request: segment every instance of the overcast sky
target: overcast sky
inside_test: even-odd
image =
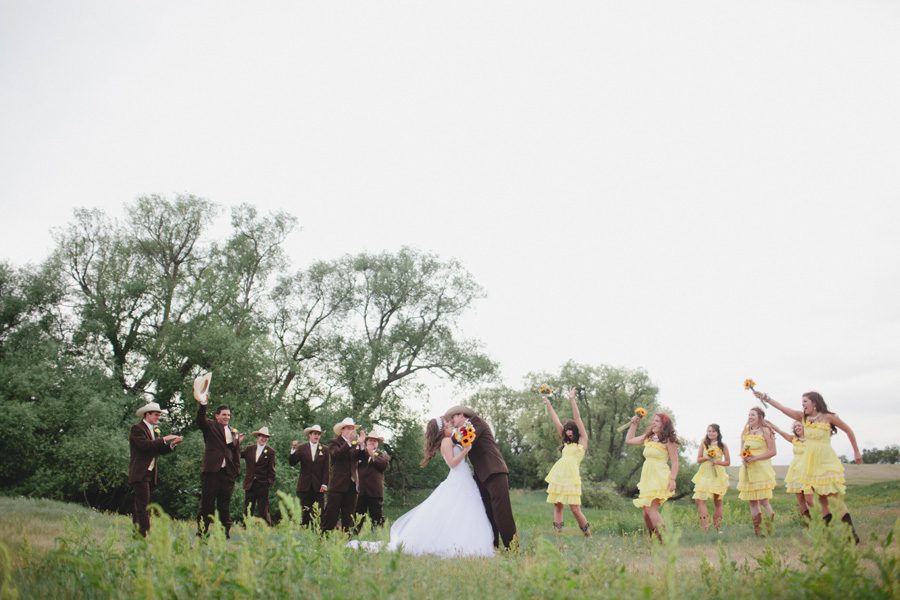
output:
[[[40,261],[52,248],[50,229],[67,223],[75,207],[96,207],[120,216],[123,204],[145,193],[193,193],[227,206],[249,201],[263,210],[288,210],[302,225],[287,243],[295,267],[357,251],[395,250],[405,245],[459,259],[488,292],[462,324],[502,366],[503,382],[517,387],[529,371],[554,370],[567,360],[647,369],[684,438],[698,439],[712,420],[734,446],[752,400],[741,384],[748,375],[772,395],[798,407],[802,392],[815,388],[856,431],[862,448],[900,443],[900,3],[880,1],[667,2],[235,2],[0,2],[0,258],[19,264]],[[430,411],[451,404],[452,389],[439,386],[432,390]],[[839,453],[851,454],[846,436],[833,440]],[[790,460],[789,444],[779,443],[779,464]]]

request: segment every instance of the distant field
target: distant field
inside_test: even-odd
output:
[[[806,530],[797,515],[793,497],[780,490],[772,501],[777,513],[771,537],[754,537],[747,506],[732,489],[726,496],[724,532],[702,532],[697,526],[697,512],[689,497],[666,503],[663,510],[671,536],[665,545],[650,541],[642,531],[641,512],[626,498],[616,498],[610,508],[584,510],[594,529],[593,538],[583,538],[568,513],[563,534],[553,533],[552,511],[543,492],[514,490],[511,497],[521,539],[520,549],[488,559],[442,559],[349,550],[340,535],[324,539],[286,520],[272,529],[255,520],[246,528],[236,527],[229,542],[217,531],[208,541],[196,539],[194,523],[156,518],[149,541],[132,536],[130,518],[54,501],[0,497],[0,598],[90,598],[199,599],[283,597],[322,598],[472,598],[561,598],[577,600],[600,597],[656,600],[711,597],[731,600],[791,598],[900,599],[900,484],[891,469],[860,469],[868,477],[891,476],[886,482],[849,486],[847,500],[864,543],[857,547],[848,543],[843,526],[822,527],[818,519]],[[387,531],[364,531],[363,539],[386,539]],[[410,508],[392,505],[386,512],[389,520]],[[411,495],[412,503],[420,501],[427,491]]]
[[[875,464],[846,464],[845,469],[845,477],[848,485],[863,485],[885,481],[900,481],[900,464],[887,465]],[[787,465],[776,465],[774,467],[779,485],[782,481],[788,469]],[[737,483],[739,466],[728,467],[729,476],[733,483]]]

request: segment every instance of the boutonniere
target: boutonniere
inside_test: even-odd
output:
[[[161,436],[161,431],[159,427],[155,427],[154,429],[154,433],[155,433],[157,437]]]

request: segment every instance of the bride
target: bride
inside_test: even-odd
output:
[[[445,423],[440,416],[429,421],[426,427],[423,466],[427,465],[439,449],[442,457],[450,469],[446,479],[420,504],[397,519],[391,527],[387,549],[416,555],[427,554],[443,557],[494,556],[493,533],[479,491],[471,470],[465,460],[471,446],[464,448],[454,443],[451,437],[452,429],[449,422]],[[380,549],[382,544],[375,542],[351,542],[351,546],[374,550]]]

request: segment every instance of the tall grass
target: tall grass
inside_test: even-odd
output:
[[[552,533],[550,509],[541,493],[515,492],[513,501],[522,541],[518,550],[487,559],[442,559],[347,549],[344,535],[331,535],[324,539],[299,526],[299,505],[294,497],[280,497],[283,521],[272,529],[257,519],[247,519],[246,528],[235,528],[230,541],[218,525],[207,539],[197,539],[193,523],[175,521],[162,514],[154,517],[151,535],[146,540],[135,536],[121,517],[105,528],[79,517],[67,519],[54,549],[26,553],[0,564],[4,595],[31,598],[236,598],[264,597],[353,598],[364,596],[387,598],[677,598],[900,598],[900,529],[898,499],[900,485],[896,482],[853,490],[850,504],[857,507],[865,541],[860,547],[850,543],[846,527],[825,527],[817,519],[807,531],[792,514],[791,498],[780,498],[775,506],[779,513],[775,535],[762,541],[753,536],[745,504],[732,498],[726,505],[726,533],[704,533],[696,528],[696,512],[688,502],[668,502],[663,512],[669,525],[665,544],[653,543],[640,532],[641,514],[624,500],[612,509],[587,511],[596,535],[588,540],[571,524],[561,536]],[[365,531],[366,539],[386,539],[387,531]],[[405,509],[394,505],[388,512],[394,517]]]

